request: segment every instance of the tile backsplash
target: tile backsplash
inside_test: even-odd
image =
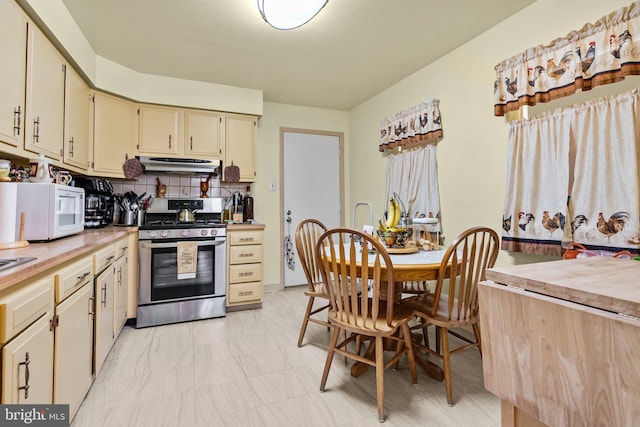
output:
[[[109,179],[114,188],[114,193],[125,193],[128,191],[132,191],[139,195],[146,194],[156,195],[157,180],[159,179],[161,184],[167,185],[167,191],[165,197],[179,198],[182,197],[196,198],[201,196],[200,183],[207,178],[201,175],[197,176],[162,174],[158,175],[150,174],[144,174],[133,180],[119,179]],[[208,197],[216,197],[229,198],[236,190],[245,195],[247,183],[222,183],[219,176],[209,179],[209,188],[207,194]]]

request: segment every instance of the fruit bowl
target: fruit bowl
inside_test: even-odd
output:
[[[413,233],[412,229],[403,228],[399,228],[395,230],[377,230],[377,234],[387,247],[392,248],[404,248],[409,241]]]

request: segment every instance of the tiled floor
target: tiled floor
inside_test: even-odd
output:
[[[282,292],[266,294],[262,309],[230,313],[224,318],[141,329],[125,327],[74,420],[72,427],[91,426],[258,426],[378,426],[375,392],[375,369],[358,378],[351,377],[342,357],[336,356],[328,379],[326,391],[322,394],[319,389],[329,338],[327,329],[310,323],[302,348],[296,345],[306,301],[302,287]],[[412,384],[406,359],[402,359],[398,371],[385,371],[385,426],[453,426],[496,427],[500,425],[500,401],[483,388],[481,359],[477,350],[471,350],[453,358],[453,386],[455,406],[449,407],[446,402],[444,384],[431,379],[418,368],[418,384]]]

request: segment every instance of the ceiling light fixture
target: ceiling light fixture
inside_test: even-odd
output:
[[[281,30],[287,30],[297,28],[308,22],[319,13],[322,8],[327,4],[328,0],[257,0],[258,8],[264,20],[274,28]]]

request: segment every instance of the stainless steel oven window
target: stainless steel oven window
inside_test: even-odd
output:
[[[196,276],[194,279],[177,279],[177,241],[169,241],[155,242],[147,240],[139,240],[139,251],[140,273],[138,304],[149,304],[180,300],[217,296],[224,296],[226,292],[226,283],[225,276],[226,260],[225,239],[218,239],[214,240],[198,240],[198,256]]]

